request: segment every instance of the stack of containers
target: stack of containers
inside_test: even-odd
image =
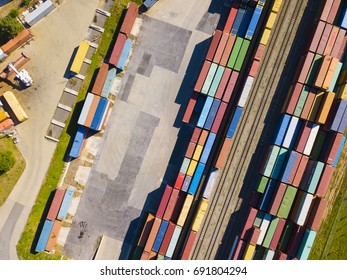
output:
[[[345,46],[345,30],[332,25],[341,1],[326,1],[323,11],[309,47],[309,51],[303,56],[302,62],[283,108],[283,113],[277,133],[273,143],[268,149],[261,168],[259,182],[251,200],[250,207],[243,229],[238,239],[236,248],[233,253],[233,259],[307,259],[322,219],[327,202],[324,198],[328,188],[332,175],[345,141],[343,134],[346,128],[347,117],[345,113],[346,103],[341,92],[344,78],[344,63],[340,62]]]

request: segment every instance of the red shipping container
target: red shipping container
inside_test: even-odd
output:
[[[316,195],[321,197],[325,197],[326,193],[328,188],[334,171],[334,167],[330,165],[326,164],[328,165],[325,165],[324,169],[319,182],[318,186],[316,190]]]
[[[45,250],[48,252],[50,252],[53,250],[58,238],[60,230],[61,230],[62,222],[58,220],[55,220],[53,226],[48,240],[46,246]]]
[[[340,60],[341,57],[338,57],[339,56],[339,52],[342,46],[343,48],[344,46],[343,44],[346,33],[347,32],[343,29],[339,29],[339,33],[338,34],[332,50],[331,52],[331,56],[334,57],[336,57]]]
[[[250,73],[249,71],[249,76],[254,77],[255,77],[258,71],[258,70],[260,63],[259,61],[255,60],[253,60],[253,62],[251,66]]]
[[[240,4],[238,2],[234,2],[229,13],[229,15],[225,25],[224,28],[223,32],[230,33],[231,31],[232,26],[236,17],[239,7]]]
[[[280,251],[278,251],[275,255],[274,260],[287,260],[287,254],[284,253]]]
[[[120,30],[120,32],[125,34],[128,38],[129,37],[134,24],[138,13],[138,7],[135,3],[131,2],[130,2],[125,16],[122,24]]]
[[[213,133],[217,133],[218,131],[224,116],[225,112],[227,108],[227,103],[223,102],[222,101],[220,105],[214,121],[212,126],[211,131]]]
[[[316,52],[320,41],[326,24],[323,21],[319,21],[312,39],[310,47],[309,46],[309,51],[313,52],[314,53]]]
[[[273,237],[269,246],[269,249],[274,250],[276,250],[278,244],[282,234],[286,221],[285,219],[279,219],[279,221],[275,230]]]
[[[158,253],[162,255],[165,255],[169,245],[174,231],[176,226],[173,222],[170,221],[167,229],[164,236],[163,240],[159,249]]]
[[[339,147],[343,138],[343,134],[339,133],[335,133],[332,138],[328,147],[326,154],[324,158],[325,162],[331,165],[334,161],[336,157]]]
[[[302,157],[298,168],[292,183],[293,186],[298,187],[302,179],[304,172],[309,160],[309,157],[305,155],[302,156]]]
[[[213,35],[211,43],[208,51],[206,57],[207,60],[212,61],[215,54],[217,48],[222,35],[222,31],[216,29],[214,35]]]
[[[188,260],[190,256],[192,250],[196,237],[197,233],[195,231],[191,231],[189,235],[188,239],[184,247],[183,254],[182,252],[181,260]]]
[[[148,214],[148,216],[144,226],[142,230],[141,235],[140,237],[137,245],[140,247],[144,247],[146,243],[152,227],[155,219],[154,215],[150,214]]]
[[[321,55],[323,54],[325,48],[329,37],[332,29],[332,25],[330,24],[326,24],[320,41],[316,52]]]
[[[222,97],[229,80],[230,76],[232,72],[233,71],[229,68],[225,68],[225,70],[223,74],[222,78],[217,89],[216,93],[214,97],[218,99],[221,99]]]
[[[333,3],[334,0],[326,0],[326,2],[322,12],[321,15],[320,19],[324,21],[327,21],[329,14],[330,11],[332,7]]]
[[[213,60],[215,63],[219,64],[220,61],[225,48],[229,37],[229,34],[225,33],[223,33],[221,37],[220,41],[215,54]]]
[[[300,162],[301,162],[303,154],[302,156],[302,154],[298,154],[298,155],[294,163],[293,167],[289,176],[288,181],[287,183],[291,185],[294,179],[295,175],[296,174],[299,167]]]
[[[298,78],[298,82],[304,84],[305,82],[309,71],[313,60],[315,55],[313,54],[315,53],[308,52],[305,58],[303,66],[302,66],[300,74]]]
[[[227,65],[227,63],[232,50],[234,44],[236,40],[236,36],[230,36],[228,39],[227,43],[224,50],[220,61],[220,65],[224,66],[225,68]]]
[[[201,92],[202,88],[209,70],[212,62],[205,60],[200,72],[200,73],[195,85],[194,90],[198,92]]]
[[[143,251],[142,255],[141,256],[140,260],[149,260],[149,252]]]
[[[232,259],[235,260],[241,260],[243,257],[245,249],[247,245],[247,244],[244,240],[240,239],[239,239]]]
[[[232,143],[232,138],[225,138],[222,148],[220,152],[216,164],[215,162],[215,167],[221,169],[224,165],[228,154]]]
[[[259,61],[260,61],[265,51],[265,46],[261,44],[259,44],[259,45],[254,58],[255,59]]]
[[[328,39],[326,46],[324,50],[323,55],[331,55],[332,50],[334,46],[335,42],[339,32],[339,28],[337,26],[333,26],[332,30]]]
[[[157,217],[155,219],[149,235],[145,246],[144,249],[144,251],[150,252],[152,247],[153,247],[154,242],[161,224],[162,219],[161,219]]]
[[[320,227],[327,204],[327,200],[326,200],[322,198],[317,198],[317,197],[313,199],[312,206],[308,215],[307,221],[306,223],[306,227],[312,230],[317,231],[319,228]]]
[[[99,69],[99,71],[92,89],[91,92],[95,94],[100,95],[104,84],[108,74],[109,65],[105,63],[102,63]]]
[[[256,208],[259,202],[260,198],[262,194],[260,192],[256,191],[252,191],[251,200],[250,198],[249,204],[251,207]]]
[[[291,87],[290,92],[290,94],[288,94],[287,100],[284,106],[284,111],[289,114],[293,115],[296,105],[302,90],[303,86],[303,84],[297,83],[295,85]]]
[[[345,36],[343,41],[341,45],[341,47],[337,56],[336,56],[339,60],[341,59],[345,49],[347,42],[347,36]]]
[[[188,104],[184,115],[182,121],[186,123],[189,123],[191,117],[193,113],[194,109],[195,106],[198,98],[198,94],[194,92],[193,92]]]
[[[166,209],[164,213],[163,219],[167,221],[169,221],[171,217],[178,199],[179,193],[180,191],[177,189],[173,189]]]
[[[329,14],[327,18],[327,22],[331,23],[332,25],[336,17],[337,13],[338,10],[341,3],[341,0],[334,0],[333,3],[333,4],[329,12]]]
[[[192,135],[191,140],[191,142],[197,143],[201,133],[202,129],[197,127],[195,127],[195,128]]]
[[[161,199],[161,201],[158,208],[156,215],[156,217],[162,218],[164,214],[165,210],[167,206],[173,189],[171,186],[167,185]]]
[[[226,89],[224,94],[223,97],[222,101],[228,103],[231,97],[236,83],[240,72],[234,71],[232,73]]]
[[[171,218],[171,220],[175,223],[176,223],[178,219],[182,209],[184,203],[186,198],[187,193],[182,191],[180,191],[178,196],[176,204],[175,204]]]
[[[209,134],[210,133],[206,130],[202,130],[198,143],[198,145],[204,146]]]
[[[47,219],[50,220],[54,221],[56,218],[58,213],[63,199],[65,194],[65,189],[59,188],[57,188],[55,192],[54,197],[51,204],[49,211],[47,215]]]
[[[307,120],[309,116],[310,111],[315,98],[315,94],[311,91],[308,95],[304,106],[301,114],[300,118]]]
[[[279,208],[281,204],[283,197],[287,188],[287,185],[283,183],[280,183],[278,186],[277,192],[276,190],[273,195],[272,200],[269,206],[269,213],[274,216],[276,216]]]
[[[301,226],[297,225],[295,225],[290,238],[287,248],[287,254],[293,257],[297,256],[297,252],[301,243],[305,230],[305,228]]]
[[[115,66],[117,65],[125,43],[126,39],[127,39],[125,35],[121,33],[118,34],[118,35],[114,46],[109,60],[109,63]]]
[[[256,227],[253,226],[251,230],[249,243],[252,245],[256,245],[259,238],[261,232],[260,228]]]
[[[245,224],[241,233],[240,238],[246,240],[248,240],[248,237],[251,232],[251,230],[253,226],[254,221],[258,212],[258,210],[252,207],[249,207],[248,213]]]
[[[186,151],[185,156],[185,157],[190,158],[192,158],[196,145],[196,143],[192,142],[190,142]]]
[[[185,174],[181,173],[179,173],[176,180],[174,187],[174,188],[179,190],[180,189],[181,189],[185,176]]]
[[[294,146],[294,150],[295,150],[298,152],[303,153],[304,150],[308,139],[310,135],[310,133],[312,129],[312,123],[306,121],[301,127],[300,132],[297,138],[296,142]]]

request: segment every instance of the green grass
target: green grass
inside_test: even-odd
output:
[[[44,184],[42,186],[28,219],[27,224],[17,245],[17,251],[19,259],[23,259],[28,260],[37,259],[54,260],[62,258],[61,250],[56,250],[55,254],[48,254],[44,253],[34,254],[31,251],[36,232],[42,216],[47,201],[52,191],[58,187],[58,183],[64,167],[64,156],[71,138],[67,133],[66,130],[69,125],[66,125],[60,138],[47,172]],[[99,43],[98,49],[94,54],[83,84],[78,94],[76,103],[85,99],[94,71],[98,68],[105,57],[110,46],[120,18],[124,9],[128,6],[129,0],[117,0],[113,5],[110,11],[111,15],[107,20],[104,27],[105,30]],[[72,130],[76,130],[76,123],[74,119],[70,126]],[[71,113],[66,123],[69,124],[73,115]],[[143,2],[139,0],[133,1],[139,5]]]
[[[25,168],[26,164],[24,159],[22,155],[16,146],[11,139],[7,137],[0,139],[0,151],[11,151],[16,161],[16,162],[12,169],[5,173],[0,175],[0,206],[2,206],[10,194],[15,185],[22,174]]]

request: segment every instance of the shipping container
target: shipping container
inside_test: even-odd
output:
[[[333,57],[330,64],[327,72],[323,82],[322,87],[323,89],[328,90],[334,78],[334,77],[336,70],[338,67],[339,60],[338,59]]]
[[[20,104],[14,94],[10,91],[5,91],[2,96],[4,100],[5,100],[7,104],[11,109],[16,119],[20,122],[22,122],[28,119],[28,116],[21,105]]]
[[[324,82],[326,78],[329,68],[330,65],[332,61],[332,57],[327,55],[325,56],[323,56],[321,64],[315,80],[314,85],[315,86],[319,88],[324,88],[323,85]]]
[[[276,188],[276,181],[272,180],[269,180],[269,182],[259,202],[259,209],[263,211],[267,211],[269,209],[269,205],[271,201],[272,196]]]
[[[302,155],[296,151],[290,151],[288,158],[286,162],[283,167],[283,171],[280,180],[285,183],[289,184],[290,179],[290,177],[292,181],[297,169],[299,164],[302,157]]]
[[[52,201],[47,215],[47,219],[54,221],[56,218],[60,208],[62,202],[65,194],[65,189],[61,188],[57,188],[55,191],[55,193]]]
[[[273,217],[266,232],[264,239],[261,245],[266,248],[269,248],[270,245],[275,233],[277,227],[280,220],[278,217]]]
[[[274,232],[272,239],[269,245],[269,249],[274,250],[276,250],[279,243],[280,238],[282,234],[286,221],[285,219],[279,219],[277,217],[274,219],[278,219],[278,221],[277,225]]]
[[[84,126],[78,125],[77,131],[73,141],[69,155],[69,156],[73,158],[77,158],[80,156],[83,146],[84,140],[86,137],[88,130],[89,129]]]
[[[319,54],[314,54],[314,56],[305,80],[304,81],[305,84],[312,86],[314,83],[316,77],[320,68],[322,61],[322,56]]]
[[[207,60],[205,60],[200,72],[199,76],[196,82],[194,89],[195,91],[200,92],[203,86],[205,80],[209,71],[211,64],[211,62]]]
[[[332,79],[328,89],[326,90],[329,91],[334,91],[335,85],[336,87],[337,80],[338,78],[343,65],[341,62],[338,62],[338,64],[336,68]]]
[[[264,193],[264,192],[269,181],[269,178],[264,176],[261,176],[257,189],[258,192],[263,193]]]
[[[120,32],[125,34],[128,38],[129,37],[134,24],[138,13],[138,7],[135,3],[131,2],[130,2],[124,18],[122,24],[120,28]]]
[[[152,7],[158,0],[145,0],[143,3],[144,6],[148,9]]]
[[[257,244],[260,245],[263,243],[265,236],[271,221],[272,217],[270,214],[266,213],[265,214],[261,223],[260,228],[261,232],[258,239]]]
[[[7,130],[14,126],[14,124],[12,120],[13,119],[8,119],[6,120],[1,122],[0,125],[0,131]]]
[[[291,115],[293,115],[296,105],[303,88],[303,85],[299,83],[294,84],[296,85],[290,87],[289,94],[287,94],[287,98],[283,108],[282,112],[285,112]]]
[[[299,247],[305,231],[305,229],[301,226],[294,224],[293,230],[290,237],[287,247],[287,254],[292,257],[295,257],[297,253]]]
[[[285,193],[278,211],[277,214],[278,217],[281,218],[287,219],[288,215],[295,197],[297,190],[297,189],[291,186],[287,186],[286,192]]]
[[[229,36],[227,43],[224,50],[219,64],[225,67],[227,66],[227,63],[234,45],[234,44],[236,40],[236,36]],[[226,69],[231,69],[229,68],[228,68]]]
[[[195,127],[191,138],[191,142],[196,143],[197,143],[201,133],[202,129],[197,127]]]
[[[309,93],[310,89],[308,86],[304,86],[301,92],[297,103],[294,110],[294,116],[299,117],[300,117],[301,114],[303,110],[303,108],[305,104],[307,97]]]
[[[186,151],[185,156],[186,157],[191,159],[194,153],[195,147],[196,147],[196,143],[193,142],[189,142],[189,144]]]
[[[109,63],[114,66],[116,66],[117,65],[120,58],[122,52],[124,48],[125,43],[127,39],[126,35],[122,33],[119,33],[118,35],[115,43],[111,54],[109,59]]]
[[[298,78],[298,82],[304,84],[305,82],[308,78],[308,74],[310,70],[311,67],[312,68],[311,64],[312,65],[314,61],[315,54],[311,52],[308,52],[305,58],[303,66],[302,66],[300,74]]]
[[[33,36],[32,32],[28,29],[24,29],[24,30],[20,32],[17,36],[10,40],[5,44],[1,46],[0,47],[0,48],[3,52],[4,53],[8,55],[10,54],[18,48],[23,45],[33,37]]]
[[[333,4],[330,10],[327,18],[327,22],[331,23],[331,25],[334,21],[336,17],[341,1],[342,0],[334,0],[333,3]]]
[[[185,157],[183,161],[179,172],[185,174],[186,174],[188,168],[190,163],[190,159],[186,158]]]
[[[166,257],[172,258],[173,254],[177,244],[178,240],[179,237],[182,230],[182,228],[180,226],[176,225],[176,226],[171,239],[167,250],[165,254]]]
[[[152,247],[152,251],[157,252],[158,252],[163,240],[165,234],[169,224],[169,222],[164,220],[161,223],[157,234],[153,245]]]
[[[193,221],[192,228],[193,231],[198,232],[200,228],[205,215],[207,210],[208,204],[208,200],[204,198],[202,198],[200,202],[199,207],[197,211],[197,213]]]
[[[148,260],[156,260],[158,255],[156,252],[152,251],[149,253],[149,257]]]
[[[105,98],[108,98],[111,92],[111,91],[117,72],[116,68],[113,68],[108,71],[108,74],[105,82],[101,93],[101,96]]]
[[[241,4],[237,2],[233,2],[232,6],[227,19],[226,23],[224,27],[223,32],[228,33],[230,33],[234,22],[240,5]]]
[[[236,246],[235,251],[233,254],[232,259],[235,260],[241,260],[243,257],[244,253],[246,249],[247,244],[244,240],[240,239],[238,239],[238,242]]]
[[[345,5],[343,12],[342,10],[341,18],[340,23],[341,21],[340,25],[342,28],[347,29],[347,10]]]
[[[287,220],[282,233],[279,244],[278,250],[280,250],[284,252],[286,252],[286,249],[288,245],[291,235],[294,229],[294,226],[295,224],[289,220]]]
[[[242,43],[242,46],[236,60],[235,64],[233,68],[237,71],[240,71],[241,69],[246,56],[250,43],[251,42],[246,39],[244,39]]]
[[[171,217],[171,221],[174,221],[172,222],[177,223],[177,221],[180,215],[184,204],[186,199],[187,193],[182,191],[180,192],[179,192],[177,200],[172,213]]]
[[[188,260],[190,257],[196,237],[197,233],[194,231],[190,231],[189,235],[186,242],[184,246],[184,249],[182,255],[180,259],[183,260]]]
[[[189,101],[185,112],[182,121],[185,123],[189,123],[191,117],[193,113],[193,112],[198,100],[198,94],[194,92],[193,92],[191,97]]]
[[[321,21],[319,21],[314,33],[313,38],[310,44],[309,51],[316,53],[314,52],[316,52],[322,36],[323,32],[325,28],[325,22]]]
[[[270,37],[271,31],[270,29],[266,28],[265,28],[262,35],[260,42],[260,44],[264,45],[265,46],[266,46]]]
[[[259,228],[253,226],[251,230],[249,241],[250,244],[255,246],[257,245],[257,241],[261,232]]]
[[[307,260],[311,249],[316,236],[316,232],[311,230],[307,229],[303,237],[297,254],[297,258],[301,260]]]
[[[167,185],[166,186],[163,195],[162,195],[160,203],[158,209],[156,213],[156,217],[161,218],[163,218],[164,213],[170,198],[173,188],[171,186]]]
[[[270,177],[277,180],[280,175],[281,170],[285,160],[287,158],[288,150],[285,148],[281,148],[279,152],[272,170]]]
[[[133,44],[132,40],[128,38],[129,39],[126,39],[124,46],[119,59],[117,65],[116,64],[117,69],[122,70],[120,71],[124,70],[125,67],[130,53],[132,48],[132,44]]]
[[[324,28],[323,33],[317,48],[316,52],[321,55],[323,55],[324,50],[326,45],[332,29],[332,25],[328,23],[324,26]]]
[[[283,141],[282,146],[291,150],[296,140],[296,138],[300,130],[302,122],[297,117],[293,116],[292,117],[288,127],[285,137]]]
[[[231,35],[235,36],[235,34],[236,36],[240,27],[244,16],[246,12],[246,9],[242,7],[239,7],[236,17],[233,23],[231,31]]]
[[[290,119],[291,121],[291,116],[286,114],[284,114],[283,116],[282,114],[280,125],[274,141],[274,144],[278,146],[281,146],[285,136],[287,129],[289,125]]]
[[[244,39],[237,37],[232,50],[228,61],[227,66],[228,67],[232,69],[233,69],[237,60],[241,49],[243,44]]]
[[[218,66],[217,70],[214,77],[210,87],[208,91],[208,95],[212,97],[214,97],[216,93],[218,87],[223,75],[225,69],[226,68],[222,66]]]
[[[309,137],[308,138],[304,149],[303,152],[306,155],[310,155],[311,151],[312,151],[313,145],[317,136],[320,126],[316,124],[314,124],[313,123],[312,128],[309,133]]]
[[[245,37],[246,39],[251,40],[254,34],[258,24],[263,8],[263,6],[258,4],[255,9],[250,22],[248,26],[248,28]]]
[[[289,183],[296,187],[298,187],[301,181],[305,170],[308,163],[309,157],[304,155],[303,155],[301,159],[296,172],[291,183],[291,177]]]
[[[241,37],[245,37],[247,32],[248,27],[250,23],[254,10],[254,8],[249,5],[248,6],[244,15],[239,29],[237,33],[237,36]]]
[[[65,192],[63,201],[62,202],[59,211],[57,215],[57,219],[60,220],[65,220],[73,198],[74,193],[74,189],[70,188],[67,188]]]
[[[254,221],[253,225],[257,227],[260,227],[262,223],[263,219],[265,215],[265,212],[259,210],[254,220]]]
[[[222,35],[218,46],[213,59],[213,62],[219,64],[223,54],[225,48],[229,37],[229,34],[227,33],[223,33]]]
[[[218,87],[216,92],[214,96],[216,98],[221,99],[226,88],[231,74],[232,70],[228,68],[225,68],[225,70],[221,79]]]
[[[207,53],[206,58],[207,60],[212,61],[216,51],[219,43],[222,36],[222,31],[217,29],[216,29],[212,38],[212,40]]]
[[[101,95],[101,92],[107,77],[108,73],[109,65],[105,63],[102,63],[100,67],[95,81],[92,88],[91,92],[97,95]]]
[[[149,235],[154,222],[155,216],[152,214],[150,213],[149,212],[145,223],[142,230],[141,234],[137,243],[138,246],[143,248],[145,245]]]
[[[214,99],[207,117],[204,125],[204,129],[210,130],[211,128],[216,115],[220,104],[222,102],[218,99]]]
[[[157,235],[162,221],[163,220],[155,216],[155,219],[146,243],[144,249],[144,251],[150,252],[152,248]]]
[[[265,45],[259,44],[255,55],[254,58],[256,60],[260,61],[264,54],[265,50]]]
[[[249,76],[254,77],[256,76],[259,68],[260,62],[256,60],[253,60],[250,71],[249,72]]]
[[[54,221],[46,219],[43,226],[36,245],[35,250],[37,252],[43,252],[45,249],[49,238],[53,227]]]
[[[141,256],[140,260],[149,260],[149,252],[143,251]]]
[[[180,191],[177,189],[173,189],[171,193],[170,198],[169,200],[165,211],[163,217],[164,220],[168,221],[170,220],[176,205]]]
[[[58,220],[55,220],[53,224],[53,226],[49,237],[45,248],[45,251],[49,252],[53,251],[53,250],[58,238],[62,224],[62,222]]]
[[[243,259],[246,260],[252,260],[253,258],[253,254],[254,256],[256,246],[249,244],[248,244],[246,248],[245,253]]]
[[[89,43],[85,40],[83,40],[81,41],[76,54],[70,68],[70,71],[75,73],[78,74],[82,66],[87,53],[89,48]]]
[[[282,1],[284,0],[275,0],[275,1],[272,7],[272,11],[276,13],[278,13],[282,4]]]
[[[324,162],[325,162],[328,164],[333,164],[335,159],[340,145],[343,139],[343,134],[339,133],[334,133],[332,136],[332,138],[329,143],[328,148],[325,154],[324,158]]]
[[[301,119],[308,120],[310,111],[311,111],[312,106],[316,96],[312,88],[310,92],[309,92],[303,108],[300,117]]]
[[[83,125],[90,128],[92,122],[95,115],[96,110],[98,106],[100,100],[100,96],[95,95],[91,93],[88,93],[79,118],[78,120],[78,124]]]
[[[198,141],[198,145],[204,146],[208,137],[209,133],[210,132],[206,130],[202,130],[201,134]]]
[[[184,192],[187,192],[191,182],[192,177],[187,175],[184,180],[181,190]]]
[[[341,57],[339,54],[340,49],[343,48],[344,48],[343,41],[344,43],[344,38],[346,34],[346,31],[342,29],[340,29],[335,42],[333,48],[331,52],[331,56],[333,57],[337,57],[340,61]]]
[[[232,142],[232,138],[227,138],[227,136],[224,140],[222,147],[220,151],[216,162],[215,165],[216,168],[221,169],[224,165],[231,147]]]
[[[240,97],[238,102],[237,106],[243,108],[245,105],[249,94],[254,80],[254,78],[250,76],[248,76],[244,86]]]
[[[310,160],[305,171],[301,184],[300,183],[300,188],[312,194],[315,194],[318,183],[324,168],[324,163]]]
[[[216,134],[219,130],[219,128],[223,119],[225,113],[227,108],[227,103],[223,102],[221,102],[217,113],[212,126],[211,128],[211,132]]]
[[[327,204],[327,200],[320,198],[317,197],[313,199],[313,200],[311,208],[307,218],[306,227],[309,229],[316,231],[318,230],[322,221],[325,209],[326,209]]]
[[[173,222],[169,221],[168,226],[163,239],[160,247],[158,253],[162,255],[165,255],[168,248],[173,234],[176,226]]]
[[[347,124],[347,110],[345,110],[345,111],[342,118],[341,122],[337,130],[338,132],[343,133],[345,132]]]
[[[325,165],[320,178],[318,186],[317,186],[315,194],[318,196],[323,197],[325,197],[326,193],[332,177],[334,171],[334,167],[330,165]]]
[[[236,107],[236,109],[233,115],[233,117],[228,129],[226,136],[228,138],[232,138],[234,135],[237,128],[239,122],[241,118],[242,112],[243,111],[242,108],[238,107]]]
[[[194,160],[191,160],[186,174],[187,175],[192,177],[194,173],[197,166],[198,162]]]
[[[102,129],[102,124],[109,105],[109,101],[108,100],[104,98],[100,98],[96,111],[91,124],[90,127],[90,128],[94,130],[99,131]]]
[[[277,252],[274,257],[274,260],[287,260],[287,256],[288,258],[287,254],[284,253],[280,251],[277,251]]]
[[[193,160],[199,161],[203,148],[203,146],[201,145],[197,145],[193,156]]]
[[[216,134],[211,132],[208,137],[207,141],[203,150],[200,161],[201,163],[206,164],[206,163],[208,159],[213,146],[214,142],[216,138]]]
[[[227,103],[228,103],[233,93],[234,88],[237,81],[238,80],[239,72],[235,71],[232,72],[232,73],[226,89],[224,94],[222,100],[223,101]]]
[[[261,169],[261,171],[260,173],[265,176],[270,177],[272,172],[277,158],[280,151],[280,147],[273,145],[270,147],[270,151],[268,155],[264,165]]]
[[[213,169],[210,174],[208,178],[208,180],[203,193],[203,198],[207,199],[207,200],[209,199],[214,188],[215,187],[219,172],[219,170],[217,169]]]
[[[202,177],[205,166],[203,163],[199,163],[197,167],[196,171],[193,177],[191,184],[189,188],[188,193],[193,195],[195,194],[200,182],[201,178]]]
[[[334,161],[332,165],[334,167],[336,167],[337,164],[340,156],[342,152],[346,139],[346,137],[343,137],[342,141],[341,142],[336,156]]]
[[[247,217],[244,226],[240,235],[240,238],[245,240],[249,240],[249,236],[251,233],[251,229],[252,231],[253,224],[258,212],[258,210],[252,207],[249,207],[248,214],[245,216]]]
[[[329,15],[329,13],[332,7],[334,0],[326,0],[323,10],[321,14],[320,19],[323,21],[327,21],[327,19]]]
[[[207,94],[209,90],[211,85],[216,72],[218,67],[218,65],[214,63],[212,63],[210,67],[207,75],[200,93]]]
[[[308,118],[309,121],[314,122],[317,114],[319,111],[321,103],[324,97],[324,92],[320,92],[318,93],[317,93],[313,102],[313,104],[310,111]]]
[[[297,224],[301,226],[303,226],[305,222],[313,199],[313,195],[308,193],[306,193],[299,191],[299,192],[296,198],[298,204],[296,205],[298,206],[293,209],[292,216],[292,220]]]
[[[332,50],[337,37],[339,32],[339,28],[337,26],[333,26],[332,30],[327,41],[327,43],[323,52],[323,55],[331,55]]]

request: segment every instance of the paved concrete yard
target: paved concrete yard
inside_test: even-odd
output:
[[[214,23],[210,18],[217,18],[214,11],[210,16],[205,16],[210,7],[211,0],[162,0],[157,3],[144,18],[129,65],[122,80],[121,88],[118,95],[84,192],[64,248],[64,253],[69,257],[75,259],[91,259],[96,252],[99,238],[104,234],[121,242],[125,241],[119,254],[121,259],[127,258],[129,250],[142,210],[155,209],[158,205],[162,190],[163,183],[173,183],[168,173],[177,174],[184,149],[189,139],[185,139],[183,145],[175,147],[183,114],[180,110],[181,103],[184,111],[191,92],[192,86],[200,70],[204,53],[207,49],[208,41],[205,40],[213,34],[199,31]],[[199,61],[190,60],[194,51]],[[190,76],[186,77],[187,67],[190,67]],[[198,26],[205,26],[197,31]],[[172,156],[174,146],[176,153]],[[211,26],[210,30],[214,30],[215,26]],[[176,157],[176,161],[169,158]]]

